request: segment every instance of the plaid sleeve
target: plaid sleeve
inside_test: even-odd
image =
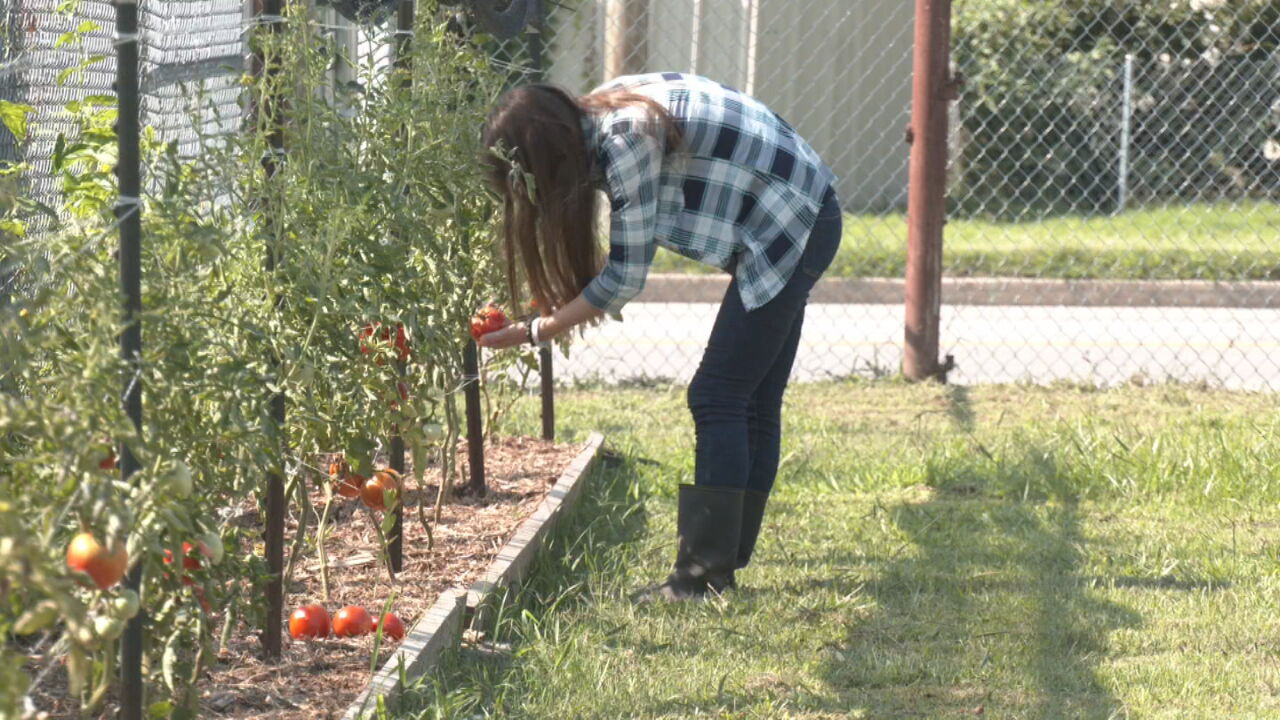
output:
[[[646,132],[629,131],[612,135],[604,140],[603,147],[606,180],[611,201],[609,257],[602,271],[583,291],[584,298],[594,306],[608,313],[615,313],[642,290],[656,249],[656,227],[659,181],[663,152],[661,141]]]

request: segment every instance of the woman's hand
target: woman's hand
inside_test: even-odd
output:
[[[591,321],[600,317],[604,314],[580,295],[553,315],[543,317],[538,320],[538,339],[543,342],[549,341],[581,323]],[[494,349],[504,349],[518,346],[528,341],[529,333],[527,323],[521,322],[508,325],[498,330],[483,335],[476,341],[479,346]]]
[[[478,346],[494,349],[504,349],[518,346],[526,342],[529,334],[525,323],[513,323],[498,330],[481,335],[477,342]]]

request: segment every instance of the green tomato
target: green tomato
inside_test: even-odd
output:
[[[438,423],[425,423],[422,427],[422,431],[424,440],[429,443],[438,443],[444,440],[444,432],[442,426]]]
[[[136,616],[140,608],[140,604],[138,596],[134,590],[128,588],[124,588],[119,591],[118,597],[112,599],[110,603],[111,615],[117,619],[128,620]]]
[[[105,641],[111,641],[119,638],[125,628],[125,624],[122,620],[108,616],[99,616],[94,619],[94,634],[99,638]]]
[[[189,467],[184,463],[180,461],[175,461],[174,466],[168,476],[170,489],[175,497],[182,499],[188,498],[193,493],[193,486],[192,475]]]

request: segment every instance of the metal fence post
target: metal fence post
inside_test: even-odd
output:
[[[553,350],[549,347],[539,349],[539,363],[542,433],[542,439],[549,441],[555,440],[555,407]],[[545,46],[543,33],[545,29],[542,15],[533,18],[525,35],[530,62],[530,79],[535,82],[543,82],[545,78],[544,59]]]
[[[1134,74],[1134,57],[1132,53],[1127,53],[1125,57],[1123,68],[1123,89],[1121,135],[1118,165],[1117,214],[1122,213],[1127,205],[1129,186],[1130,150],[1133,110],[1132,97]]]
[[[605,31],[606,56],[605,69],[606,80],[623,75],[641,71],[647,61],[646,25],[648,13],[647,0],[608,0],[606,8]]]
[[[916,0],[915,37],[913,65],[912,121],[908,133],[910,152],[908,204],[908,255],[906,268],[904,374],[908,379],[944,378],[945,369],[938,363],[943,235],[947,150],[947,102],[955,96],[956,89],[949,72],[951,0]]]
[[[115,213],[119,226],[119,267],[121,288],[124,300],[124,325],[120,338],[121,357],[128,367],[123,382],[123,405],[137,433],[142,432],[141,321],[141,198],[140,121],[138,8],[136,0],[116,0],[116,76],[118,157],[116,171],[119,185]],[[144,689],[142,671],[145,611],[140,612],[128,622],[121,644],[121,690],[119,717],[123,720],[142,720]],[[119,454],[122,478],[126,481],[140,468],[127,443],[122,443]],[[134,558],[126,579],[126,587],[137,593],[141,587],[143,564],[140,558]]]
[[[398,74],[399,89],[407,92],[412,84],[409,55],[411,47],[415,17],[415,0],[398,0],[394,48],[395,54],[394,72]],[[388,550],[389,561],[393,572],[399,573],[403,566],[403,497],[393,509],[393,523]],[[390,466],[402,476],[406,466],[406,450],[403,438],[398,432],[390,440]],[[398,377],[402,380],[406,374],[406,361],[397,355],[396,365]],[[399,325],[395,330],[397,342],[393,344],[399,353],[398,341],[400,330]],[[407,134],[400,132],[400,138],[405,138]],[[396,391],[399,395],[399,384]],[[415,468],[416,473],[421,468]]]
[[[484,439],[480,389],[478,347],[474,341],[468,341],[464,353],[464,363],[463,372],[465,408],[470,477],[466,492],[477,497],[484,496],[486,491],[484,457]]]
[[[267,658],[279,659],[282,649],[283,616],[284,526],[285,506],[283,464],[268,471],[265,503],[266,523],[264,538],[266,561],[271,574],[266,590],[268,608],[262,639]],[[284,152],[284,141],[280,102],[268,80],[278,72],[278,60],[269,64],[260,40],[253,50],[252,74],[266,85],[266,95],[255,109],[253,117],[268,128],[268,145],[261,162],[268,184],[278,171],[280,159]],[[264,25],[270,36],[279,36],[283,30],[283,0],[253,0],[252,10],[255,21]],[[275,248],[276,222],[268,197],[264,196],[262,214],[264,221],[263,237],[266,245],[264,270],[269,275],[275,272],[278,258]],[[286,399],[282,391],[270,397],[270,415],[275,432],[280,435],[280,453],[283,460]],[[275,298],[276,308],[282,307],[283,297],[277,294]],[[279,368],[279,358],[274,358],[272,367]]]

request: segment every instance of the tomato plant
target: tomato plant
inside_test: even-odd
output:
[[[264,625],[267,568],[257,527],[227,521],[240,508],[258,509],[266,474],[284,475],[289,498],[306,504],[310,482],[345,495],[378,481],[377,502],[414,479],[374,473],[379,440],[400,432],[420,469],[435,461],[452,480],[465,327],[475,307],[501,290],[491,241],[495,205],[480,176],[478,127],[501,85],[484,57],[461,46],[440,20],[424,12],[409,61],[416,78],[407,90],[373,67],[362,69],[363,91],[326,92],[332,53],[305,22],[288,22],[278,39],[255,39],[282,69],[279,77],[255,80],[246,91],[257,98],[280,94],[288,98],[287,161],[270,179],[261,169],[268,120],[241,136],[209,138],[193,156],[149,129],[143,139],[147,195],[143,199],[143,351],[133,364],[118,357],[122,318],[116,258],[113,97],[85,95],[66,108],[78,131],[61,137],[50,162],[63,187],[62,205],[53,213],[24,204],[2,207],[0,265],[18,270],[11,301],[0,307],[0,594],[0,632],[14,632],[66,665],[66,674],[28,673],[13,645],[0,646],[0,717],[18,713],[33,678],[67,677],[69,694],[92,712],[111,697],[123,625],[139,613],[139,595],[118,582],[125,560],[141,567],[148,706],[153,715],[193,712],[198,705],[197,681],[229,632]],[[136,430],[118,402],[127,382],[143,386],[143,426]],[[23,213],[44,213],[56,227],[37,237],[24,232]],[[284,425],[272,420],[271,397],[280,392],[289,399]],[[345,457],[335,479],[319,459],[339,450]],[[126,482],[118,470],[130,456],[139,468]],[[303,511],[298,534],[323,533],[310,527]],[[268,247],[277,261],[270,272],[263,267]],[[101,548],[74,538],[84,532]]]

